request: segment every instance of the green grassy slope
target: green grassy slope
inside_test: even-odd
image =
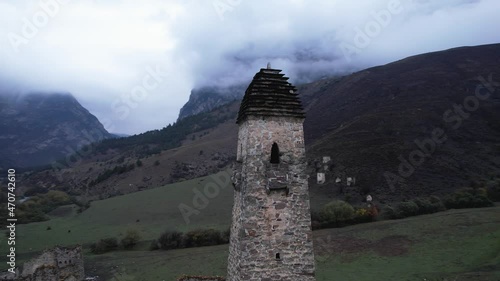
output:
[[[317,275],[317,281],[330,281],[334,280],[351,281],[417,281],[468,280],[473,281],[500,280],[500,207],[479,209],[453,210],[440,213],[393,221],[384,221],[347,227],[338,229],[327,229],[314,232]],[[143,250],[114,252],[102,255],[87,255],[85,262],[88,273],[102,276],[105,280],[174,280],[178,276],[186,273],[194,275],[225,275],[227,262],[228,245],[166,251],[147,251]]]
[[[333,276],[341,280],[466,280],[500,280],[500,207],[480,209],[451,210],[445,212],[393,221],[384,221],[337,229],[322,230],[315,233],[318,274],[318,280],[333,280]]]
[[[137,229],[144,240],[154,239],[167,229],[175,229],[183,231],[199,228],[205,228],[228,229],[231,222],[231,212],[233,191],[228,172],[222,172],[214,175],[169,185],[157,188],[92,202],[91,207],[78,215],[75,207],[67,206],[55,211],[55,215],[51,220],[43,222],[18,225],[17,230],[17,254],[21,255],[42,250],[55,245],[82,244],[92,243],[101,238],[123,236],[127,229]],[[184,204],[200,212],[189,216],[188,224],[184,219],[179,208],[179,204]],[[201,194],[205,193],[205,188],[212,199],[205,197],[206,202],[201,199],[197,200],[198,205],[194,205],[193,200],[197,191]],[[0,240],[0,249],[2,253],[7,251],[7,244],[3,235]],[[216,193],[217,197],[211,195]],[[46,230],[50,226],[51,230]]]
[[[229,226],[233,192],[226,172],[215,175],[94,202],[88,210],[78,214],[75,206],[63,206],[50,214],[54,217],[49,221],[17,226],[17,252],[20,262],[36,254],[41,250],[56,245],[87,244],[105,237],[122,237],[127,229],[137,229],[142,237],[142,242],[134,250],[113,252],[102,255],[92,255],[85,246],[85,262],[87,275],[99,275],[106,280],[174,280],[180,274],[225,275],[227,261],[228,245],[167,251],[148,251],[149,241],[156,238],[167,228],[185,231],[197,228],[212,228],[225,229]],[[317,273],[317,280],[399,280],[475,280],[500,280],[500,206],[491,208],[456,210],[393,221],[383,221],[335,229],[327,229],[314,232]],[[192,207],[196,189],[203,193],[205,189],[213,194],[199,214],[190,216],[190,222],[186,224],[179,210],[179,202]],[[3,234],[0,243],[0,252],[6,252],[6,242]],[[221,185],[216,182],[221,181],[226,185]]]

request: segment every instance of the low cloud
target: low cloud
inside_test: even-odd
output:
[[[0,3],[0,80],[5,91],[61,91],[73,93],[80,102],[115,132],[138,133],[153,129],[159,129],[176,120],[179,109],[186,102],[193,87],[247,83],[260,68],[271,62],[272,66],[284,70],[294,83],[303,83],[326,76],[344,74],[367,67],[386,63],[416,54],[467,45],[476,45],[500,42],[498,12],[500,4],[497,0],[447,0],[441,1],[411,0],[349,1],[253,0],[165,1],[155,0],[145,3],[129,0],[95,1],[57,0],[35,1],[4,1]],[[149,90],[145,99],[140,98],[132,105],[126,118],[116,110],[116,101],[135,94],[134,89],[143,84],[148,69],[157,67],[169,74],[157,85]],[[36,30],[24,37],[31,23]],[[26,40],[12,41],[18,36]]]

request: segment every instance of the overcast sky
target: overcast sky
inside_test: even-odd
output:
[[[237,83],[248,83],[256,72],[270,60],[273,67],[283,69],[293,82],[300,83],[328,75],[340,74],[401,59],[412,55],[467,45],[478,45],[500,42],[500,1],[496,0],[228,0],[153,0],[147,1],[125,0],[24,0],[0,0],[0,90],[21,91],[70,92],[112,132],[132,134],[162,128],[176,120],[179,110],[188,99],[191,88],[209,85],[229,85]]]

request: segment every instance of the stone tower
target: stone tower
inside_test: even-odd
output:
[[[237,120],[239,127],[238,139],[237,162],[233,177],[233,182],[235,190],[228,264],[228,281],[315,281],[315,274],[310,209],[307,178],[303,126],[305,115],[294,86],[289,83],[280,70],[272,69],[268,66],[257,73],[248,87],[243,98]]]

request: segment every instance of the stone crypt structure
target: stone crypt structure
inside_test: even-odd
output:
[[[305,115],[295,87],[288,82],[288,78],[281,74],[281,70],[273,69],[268,65],[267,69],[261,69],[254,77],[246,91],[241,105],[237,120],[239,126],[236,168],[233,173],[234,195],[227,281],[315,281],[315,271],[308,185],[306,166],[303,125]]]

